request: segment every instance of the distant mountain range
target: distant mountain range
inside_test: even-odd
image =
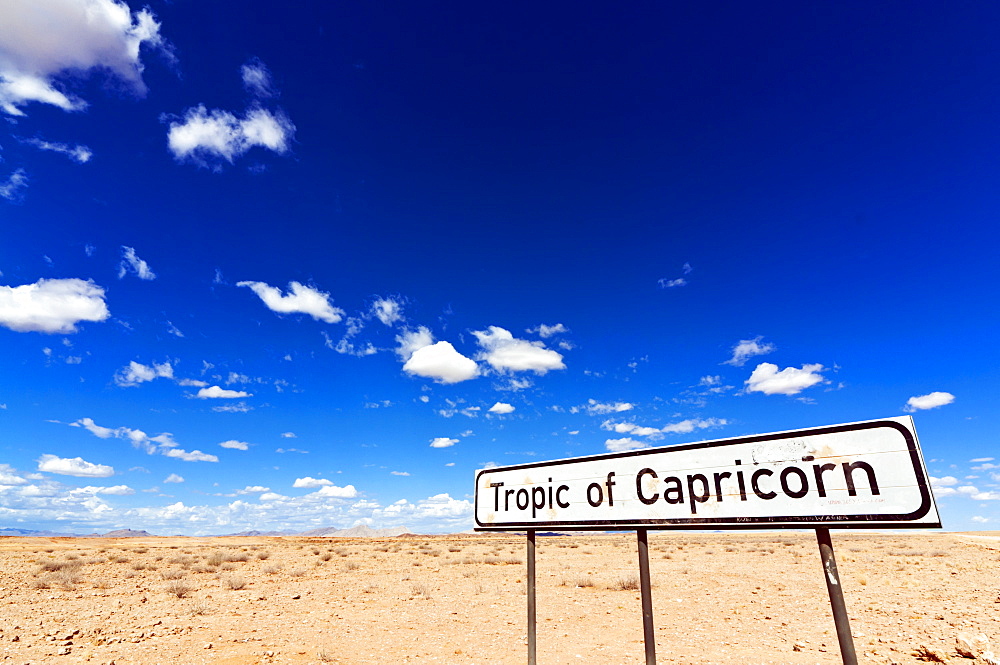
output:
[[[290,531],[263,531],[253,530],[227,534],[219,534],[223,536],[261,537],[286,536],[362,538],[387,537],[393,537],[413,534],[407,527],[396,527],[381,529],[373,529],[365,525],[359,525],[348,529],[339,529],[331,527],[314,529],[300,532]],[[156,537],[145,530],[119,529],[105,533],[79,534],[59,532],[44,530],[30,530],[6,527],[0,529],[0,536],[29,537],[71,537],[92,538],[96,537],[111,538],[138,537]]]

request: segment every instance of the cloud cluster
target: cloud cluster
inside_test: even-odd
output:
[[[94,154],[88,147],[81,145],[72,146],[64,143],[46,141],[36,138],[33,138],[22,141],[40,150],[54,152],[65,155],[74,162],[81,164],[88,162]]]
[[[435,448],[445,448],[450,447],[454,445],[459,442],[459,439],[450,438],[446,437],[438,437],[431,440],[430,447]]]
[[[199,450],[187,451],[180,449],[170,433],[163,433],[151,437],[142,430],[125,427],[111,428],[98,425],[90,418],[83,418],[70,424],[70,426],[83,428],[95,436],[102,439],[109,439],[114,438],[128,441],[133,447],[143,451],[147,454],[159,454],[184,461],[192,462],[197,461],[218,462],[217,456],[204,453]]]
[[[695,418],[667,424],[661,428],[648,427],[625,422],[614,422],[609,420],[602,422],[602,428],[621,434],[627,434],[631,436],[615,439],[609,439],[605,441],[605,447],[611,452],[620,452],[650,447],[647,442],[632,438],[632,436],[642,436],[652,440],[662,439],[665,434],[685,434],[698,430],[725,426],[729,422],[725,419],[715,418],[700,419]]]
[[[105,303],[105,290],[91,281],[71,278],[67,279],[40,279],[36,283],[13,287],[0,285],[0,325],[18,332],[37,332],[66,334],[76,332],[78,323],[82,321],[100,322],[108,318],[110,313]]]
[[[157,378],[174,378],[173,369],[170,363],[166,362],[159,364],[154,363],[149,366],[133,361],[127,366],[115,374],[114,379],[115,384],[122,387],[133,387],[145,382],[152,381]]]
[[[484,351],[477,358],[485,361],[497,371],[532,371],[542,376],[550,370],[558,370],[566,368],[561,354],[546,348],[542,342],[514,338],[510,332],[497,326],[489,326],[487,331],[472,331]]]
[[[248,287],[259,297],[270,310],[280,314],[297,313],[304,313],[317,320],[332,324],[340,322],[346,312],[331,305],[331,295],[295,281],[290,282],[288,294],[283,294],[279,288],[271,286],[263,282],[247,281],[241,281],[235,284],[239,287]]]
[[[148,8],[133,13],[126,3],[115,0],[32,0],[28,2],[0,2],[0,110],[12,116],[24,116],[21,108],[32,102],[52,105],[67,111],[77,111],[86,107],[86,102],[68,93],[59,80],[68,75],[85,75],[94,71],[110,72],[140,95],[146,91],[141,78],[143,67],[140,57],[141,46],[163,47],[164,43],[159,31],[160,26]]]
[[[121,279],[130,272],[136,275],[139,279],[148,281],[156,278],[156,274],[151,270],[147,262],[141,259],[137,256],[134,248],[125,246],[122,246],[122,259],[119,266],[118,278]]]
[[[0,182],[0,197],[15,202],[21,200],[22,194],[22,190],[27,187],[28,179],[24,168],[18,168],[10,174],[5,182]]]

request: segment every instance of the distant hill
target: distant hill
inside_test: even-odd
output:
[[[0,536],[23,537],[80,537],[81,534],[58,532],[43,530],[33,530],[5,527],[0,529]],[[87,534],[90,536],[95,536],[98,534]]]
[[[394,527],[382,529],[373,529],[365,525],[359,525],[348,529],[338,529],[331,527],[315,529],[302,532],[295,535],[310,537],[341,537],[350,538],[383,537],[394,537],[412,533],[405,527]]]
[[[292,531],[269,531],[249,530],[246,531],[228,534],[224,535],[228,537],[276,537],[297,535],[298,532]]]
[[[145,530],[119,529],[102,534],[98,537],[112,538],[133,537],[156,537]]]

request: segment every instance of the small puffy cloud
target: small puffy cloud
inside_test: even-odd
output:
[[[141,383],[151,381],[159,377],[168,378],[173,378],[173,370],[169,362],[159,364],[153,363],[150,367],[137,362],[131,361],[127,367],[123,368],[116,373],[114,377],[114,382],[118,385],[124,387],[130,387],[139,385]]]
[[[635,407],[632,403],[624,402],[604,403],[598,402],[593,399],[589,399],[588,404],[584,407],[590,415],[601,415],[613,413],[618,413],[631,410]]]
[[[24,485],[28,483],[26,479],[20,476],[15,468],[5,463],[0,463],[0,486],[7,486]]]
[[[687,285],[687,280],[683,278],[669,279],[665,278],[661,278],[658,282],[660,288],[673,288]]]
[[[445,448],[450,447],[454,445],[459,442],[459,439],[455,439],[446,437],[438,437],[431,440],[430,447],[435,448]]]
[[[185,479],[181,476],[175,473],[172,473],[166,477],[163,481],[165,483],[175,483],[177,484],[185,482]]]
[[[209,462],[218,462],[218,457],[214,455],[204,453],[200,450],[196,450],[188,452],[178,448],[170,448],[162,451],[162,454],[168,457],[179,459],[188,462],[196,462],[200,461]]]
[[[76,324],[82,321],[98,322],[107,319],[110,314],[104,300],[105,290],[91,281],[72,278],[68,279],[41,279],[35,283],[14,287],[0,286],[0,325],[18,332],[37,332],[66,334],[76,332]]]
[[[536,333],[541,337],[546,339],[555,335],[569,332],[567,327],[563,323],[558,323],[554,325],[541,324],[536,328],[529,329],[525,331],[531,333]]]
[[[254,408],[241,401],[236,403],[219,405],[220,406],[213,406],[212,410],[216,412],[225,413],[247,413],[253,410]]]
[[[428,328],[422,326],[415,330],[408,330],[395,337],[396,341],[399,345],[396,350],[397,354],[404,363],[408,361],[417,350],[432,345],[434,342],[433,336]]]
[[[499,415],[511,413],[515,411],[515,407],[508,403],[501,402],[497,402],[487,410],[490,413],[499,414]]]
[[[903,409],[906,412],[913,412],[935,408],[953,403],[956,397],[953,394],[946,392],[933,392],[925,395],[910,397]]]
[[[88,147],[80,145],[71,146],[67,144],[63,143],[45,141],[37,138],[23,140],[25,144],[31,145],[41,150],[54,152],[65,155],[73,161],[79,164],[85,163],[91,159],[93,153]]]
[[[49,104],[67,111],[77,111],[86,107],[86,102],[67,93],[57,82],[61,75],[72,73],[77,76],[94,71],[110,72],[140,94],[146,92],[141,77],[143,69],[139,54],[143,46],[163,47],[164,43],[159,33],[160,26],[148,8],[133,13],[126,3],[115,0],[33,0],[29,2],[0,2],[0,109],[12,116],[24,116],[21,108],[31,102]]]
[[[12,201],[16,202],[21,200],[22,190],[28,185],[28,178],[23,168],[18,168],[10,174],[5,182],[0,182],[0,197]]]
[[[497,326],[489,326],[488,331],[472,331],[484,351],[479,356],[479,360],[484,360],[498,371],[533,371],[541,376],[551,370],[565,369],[561,354],[546,348],[542,342],[535,342],[514,338],[510,332]]]
[[[248,450],[249,443],[236,440],[228,440],[223,442],[218,445],[224,448],[244,451]]]
[[[739,341],[732,349],[732,357],[723,363],[739,367],[744,365],[747,360],[751,357],[767,354],[777,350],[774,344],[763,342],[763,336],[758,336],[752,339]]]
[[[52,454],[43,454],[38,460],[38,471],[80,477],[108,477],[114,475],[114,469],[110,466],[87,462],[80,457],[70,458],[61,458]]]
[[[403,320],[402,308],[402,304],[399,300],[392,298],[379,298],[371,306],[371,313],[382,323],[387,326],[391,326]]]
[[[352,485],[341,487],[331,484],[327,484],[314,493],[314,496],[346,499],[355,498],[358,494],[356,488]]]
[[[716,418],[709,418],[705,419],[689,419],[666,425],[660,431],[667,433],[689,433],[698,429],[705,429],[723,426],[728,424],[728,420]]]
[[[390,475],[399,476],[408,476],[412,475],[408,472],[404,471],[392,471],[391,470]]]
[[[295,488],[314,488],[332,485],[333,484],[330,480],[322,478],[314,478],[307,476],[303,478],[298,478],[294,481],[293,486]]]
[[[195,396],[200,399],[213,399],[218,398],[229,399],[250,397],[252,395],[244,391],[225,389],[217,385],[201,388]]]
[[[983,457],[981,458],[974,458],[969,460],[970,463],[977,463],[992,462],[996,459],[992,457]]]
[[[638,441],[628,437],[615,439],[607,439],[605,442],[605,446],[608,451],[615,452],[625,452],[627,451],[641,449],[649,447],[648,443],[642,441]]]
[[[330,294],[323,292],[295,281],[290,282],[288,295],[282,294],[280,289],[262,282],[242,281],[237,283],[237,287],[248,287],[256,293],[268,308],[277,313],[306,313],[315,319],[329,323],[336,323],[342,320],[344,311],[331,305],[330,300]]]
[[[987,523],[991,521],[990,518],[985,517],[981,516],[973,516],[971,519],[972,522],[979,523]]]
[[[248,486],[236,491],[236,493],[241,495],[246,494],[259,494],[266,493],[270,491],[270,487],[260,486]]]
[[[825,368],[820,364],[806,364],[800,369],[789,367],[779,371],[777,365],[770,363],[760,363],[745,382],[747,392],[759,392],[769,395],[779,394],[786,395],[794,395],[810,387],[823,382],[824,378],[820,373]]]
[[[139,258],[133,247],[122,246],[122,259],[119,265],[118,278],[122,279],[127,273],[131,272],[141,279],[147,281],[155,279],[156,275],[150,268],[147,262]]]
[[[297,438],[297,435],[293,432],[285,432],[280,435],[283,438]]]
[[[178,161],[190,160],[196,164],[206,167],[221,160],[231,163],[254,147],[261,147],[282,154],[288,151],[296,128],[281,110],[274,111],[252,106],[241,118],[228,111],[216,109],[209,111],[203,104],[187,109],[183,118],[170,120],[168,134],[168,147]]]
[[[451,384],[473,379],[479,375],[479,368],[476,362],[458,352],[450,342],[443,341],[417,348],[403,365],[404,372],[431,379],[444,384]]]
[[[614,422],[610,420],[606,420],[601,425],[603,429],[615,432],[621,434],[629,434],[639,436],[645,436],[653,438],[662,438],[662,433],[659,428],[644,426],[640,426],[633,423],[619,422]]]
[[[257,97],[265,98],[274,96],[276,92],[273,86],[271,73],[261,60],[257,58],[253,58],[241,67],[241,76],[245,90]]]

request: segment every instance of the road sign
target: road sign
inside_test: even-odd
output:
[[[638,528],[669,529],[807,528],[864,527],[941,527],[911,416],[848,424],[494,468],[476,471],[475,500],[476,530],[561,529],[630,530]]]

